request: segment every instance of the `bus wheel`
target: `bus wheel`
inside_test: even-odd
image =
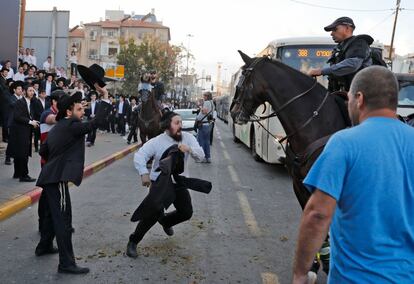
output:
[[[240,143],[240,140],[236,137],[235,132],[235,125],[233,124],[232,130],[233,138],[233,142],[238,143]]]
[[[256,147],[255,134],[253,130],[251,133],[251,142],[250,140],[251,144],[250,142],[251,153],[254,160],[258,162],[262,162],[263,161],[259,155],[258,155],[256,151]]]

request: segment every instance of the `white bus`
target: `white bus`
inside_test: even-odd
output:
[[[269,43],[267,47],[257,55],[258,57],[266,55],[278,60],[300,71],[305,72],[312,68],[319,68],[323,67],[330,56],[335,44],[331,38],[325,37],[302,37],[298,38],[287,38],[275,40]],[[257,123],[253,123],[249,122],[243,125],[234,124],[229,114],[228,120],[233,136],[234,142],[241,142],[251,149],[252,156],[255,160],[275,164],[283,164],[285,159],[285,154],[279,142],[274,138]],[[273,117],[262,121],[261,122],[266,129],[275,136],[279,138],[286,136],[284,130],[277,117]],[[230,103],[233,98],[238,81],[241,74],[241,69],[232,76],[230,98]],[[274,109],[267,103],[265,113],[263,113],[264,109],[263,105],[257,109],[256,115],[261,116],[265,116],[271,114]],[[321,76],[317,78],[323,85],[327,86],[327,79]]]

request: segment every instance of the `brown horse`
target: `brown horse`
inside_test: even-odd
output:
[[[294,192],[303,210],[310,196],[309,192],[305,187],[302,182],[308,171],[323,149],[327,141],[332,134],[349,126],[349,118],[346,111],[344,100],[334,95],[329,94],[326,89],[312,78],[278,61],[272,60],[266,57],[258,58],[251,58],[239,51],[245,64],[242,68],[243,72],[237,86],[230,110],[234,122],[241,124],[251,121],[258,123],[264,118],[251,118],[258,106],[266,102],[270,103],[275,111],[271,116],[278,116],[287,136],[282,140],[287,140],[286,153],[286,165],[293,182]],[[328,264],[324,263],[324,271],[328,271]]]
[[[161,134],[160,122],[161,116],[161,112],[156,102],[154,95],[151,91],[142,90],[140,98],[141,102],[141,108],[138,114],[138,123],[139,133],[142,144],[143,144],[150,139],[157,136],[157,135]]]

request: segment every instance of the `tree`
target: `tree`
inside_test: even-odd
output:
[[[146,35],[143,39],[140,45],[136,45],[133,38],[129,39],[127,43],[121,41],[121,49],[117,59],[119,64],[125,66],[125,81],[123,85],[123,92],[127,95],[131,95],[136,93],[141,74],[146,71],[155,70],[157,71],[158,75],[167,87],[174,76],[174,70],[177,63],[178,57],[181,52],[181,48],[159,40],[159,38],[152,35]]]

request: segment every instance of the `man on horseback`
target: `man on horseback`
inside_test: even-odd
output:
[[[153,71],[150,71],[150,80],[154,95],[158,105],[161,110],[163,110],[162,104],[164,100],[164,84],[158,80],[157,72],[155,70],[151,70]]]
[[[318,69],[311,69],[307,74],[311,76],[316,76],[327,75],[329,79],[328,89],[330,92],[341,91],[348,91],[352,80],[356,73],[362,69],[372,65],[370,45],[374,40],[368,35],[362,35],[354,36],[353,33],[355,26],[353,20],[348,17],[340,17],[331,24],[325,27],[324,30],[331,33],[333,40],[337,43],[328,62],[331,66]]]

